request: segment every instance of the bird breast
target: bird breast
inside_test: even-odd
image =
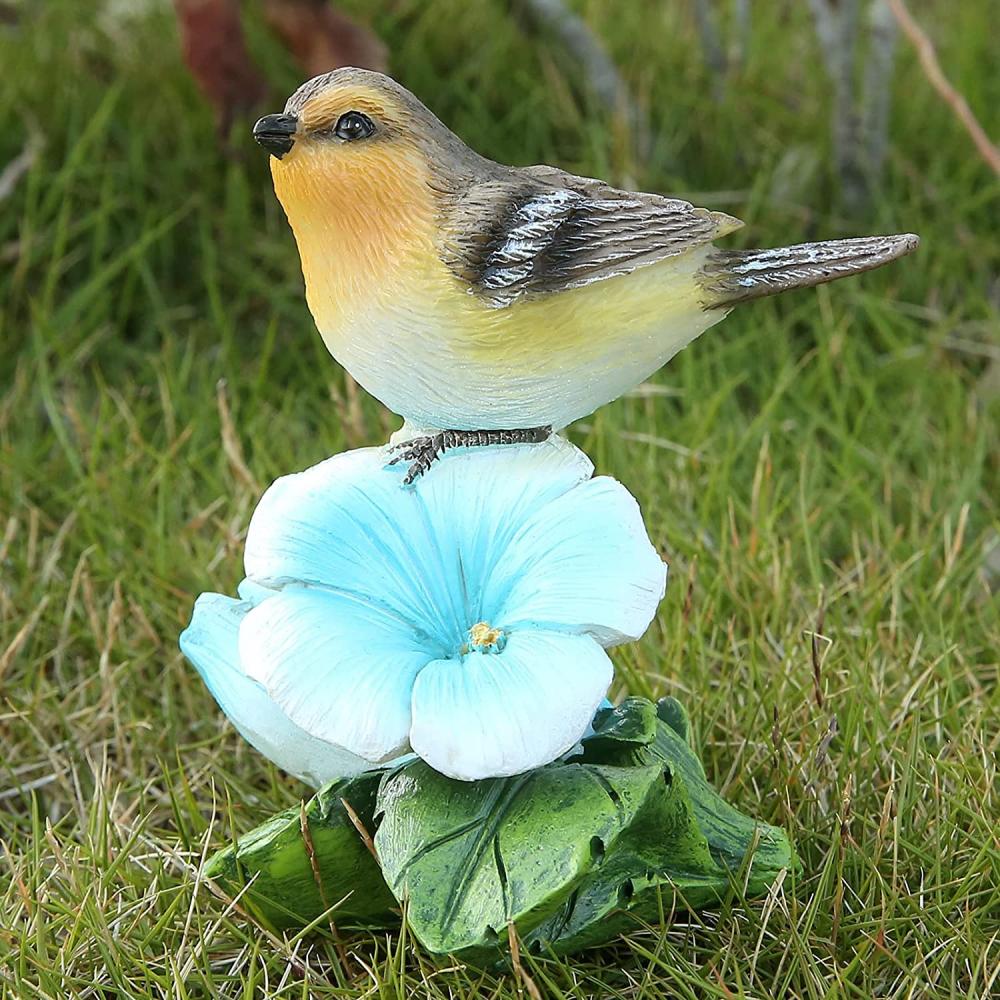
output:
[[[375,305],[406,293],[406,286],[435,263],[435,209],[421,158],[398,149],[391,157],[374,145],[371,150],[338,156],[321,148],[297,147],[292,155],[272,162],[275,190],[291,225],[299,250],[309,307],[322,334],[335,338]]]

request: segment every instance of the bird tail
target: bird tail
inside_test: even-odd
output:
[[[795,288],[812,286],[879,267],[916,249],[920,239],[914,234],[904,234],[849,239],[802,244],[788,247],[758,250],[713,250],[698,275],[704,294],[705,309],[727,308],[741,302],[778,293]]]

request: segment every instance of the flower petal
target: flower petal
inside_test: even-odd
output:
[[[198,597],[190,624],[180,637],[180,649],[198,671],[220,707],[243,737],[262,754],[280,767],[314,787],[318,787],[332,779],[357,773],[370,766],[366,761],[341,748],[314,738],[292,723],[269,697],[261,686],[244,674],[239,662],[238,632],[250,605],[219,594],[207,593]]]
[[[364,449],[340,454],[303,472],[277,481],[265,494],[253,516],[248,533],[245,560],[247,575],[255,582],[275,589],[295,581],[321,584],[380,605],[456,647],[469,626],[483,616],[480,607],[488,575],[524,519],[536,509],[590,477],[592,466],[584,454],[561,438],[538,444],[459,450],[445,454],[411,489],[401,487],[403,467],[386,468],[386,449]]]
[[[611,682],[612,664],[604,651],[591,637],[533,630],[511,633],[501,653],[470,653],[460,659],[436,660],[420,671],[413,688],[413,719],[410,741],[413,750],[433,768],[453,778],[469,780],[517,774],[547,764],[574,746],[586,731]]]
[[[277,591],[263,586],[245,578],[240,583],[237,588],[237,592],[241,601],[245,602],[251,605],[255,605],[268,598],[272,597]]]
[[[605,476],[583,483],[536,512],[519,528],[491,579],[488,599],[492,624],[506,628],[525,623],[587,633],[606,647],[640,637],[646,631],[664,594],[667,567],[649,541],[638,505],[629,492],[618,482]]]
[[[438,527],[439,542],[455,551],[455,562],[445,568],[460,576],[466,595],[463,629],[487,616],[482,602],[504,553],[524,523],[557,498],[572,494],[593,473],[593,465],[585,455],[566,440],[555,436],[539,444],[468,449],[448,454],[417,482],[415,491],[425,507],[428,521]]]
[[[396,616],[359,599],[324,590],[295,585],[287,587],[250,610],[242,623],[239,640],[240,656],[247,674],[262,684],[270,696],[294,723],[316,738],[341,746],[371,762],[384,762],[408,748],[411,688],[417,672],[434,656],[433,648]]]

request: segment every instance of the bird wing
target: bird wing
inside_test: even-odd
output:
[[[596,179],[578,177],[545,165],[511,170],[508,174],[473,184],[453,202],[446,222],[443,255],[455,273],[493,308],[505,308],[520,300],[546,295],[628,273],[640,267],[683,253],[742,226],[739,220],[666,197],[618,190]]]

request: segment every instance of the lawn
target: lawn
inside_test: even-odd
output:
[[[829,90],[804,3],[757,4],[747,63],[713,91],[687,3],[576,4],[607,44],[651,122],[644,155],[581,88],[578,69],[491,0],[355,0],[388,44],[395,73],[480,152],[511,163],[548,162],[638,188],[671,192],[748,221],[728,245],[771,245],[870,232],[917,231],[924,241],[917,254],[871,275],[743,307],[676,358],[648,384],[570,429],[570,437],[635,494],[672,575],[657,621],[640,643],[617,650],[615,694],[674,695],[686,704],[709,777],[737,808],[788,829],[804,866],[772,895],[637,929],[615,946],[570,960],[525,956],[525,977],[499,976],[426,955],[406,934],[350,937],[344,956],[328,931],[303,939],[262,931],[198,879],[202,857],[307,793],[238,738],[176,646],[198,592],[235,589],[248,517],[268,482],[340,450],[384,441],[397,421],[349,381],[324,350],[305,307],[295,247],[271,188],[265,158],[240,128],[227,154],[181,61],[169,5],[124,18],[72,0],[17,4],[19,24],[0,27],[0,170],[37,133],[45,146],[0,207],[0,991],[4,998],[483,997],[977,997],[1000,993],[1000,670],[998,418],[1000,414],[1000,185],[900,40],[884,183],[871,205],[843,211],[830,158]],[[991,3],[912,2],[947,71],[993,138],[1000,136],[1000,88]],[[249,40],[282,95],[296,87],[300,74],[252,16]]]

